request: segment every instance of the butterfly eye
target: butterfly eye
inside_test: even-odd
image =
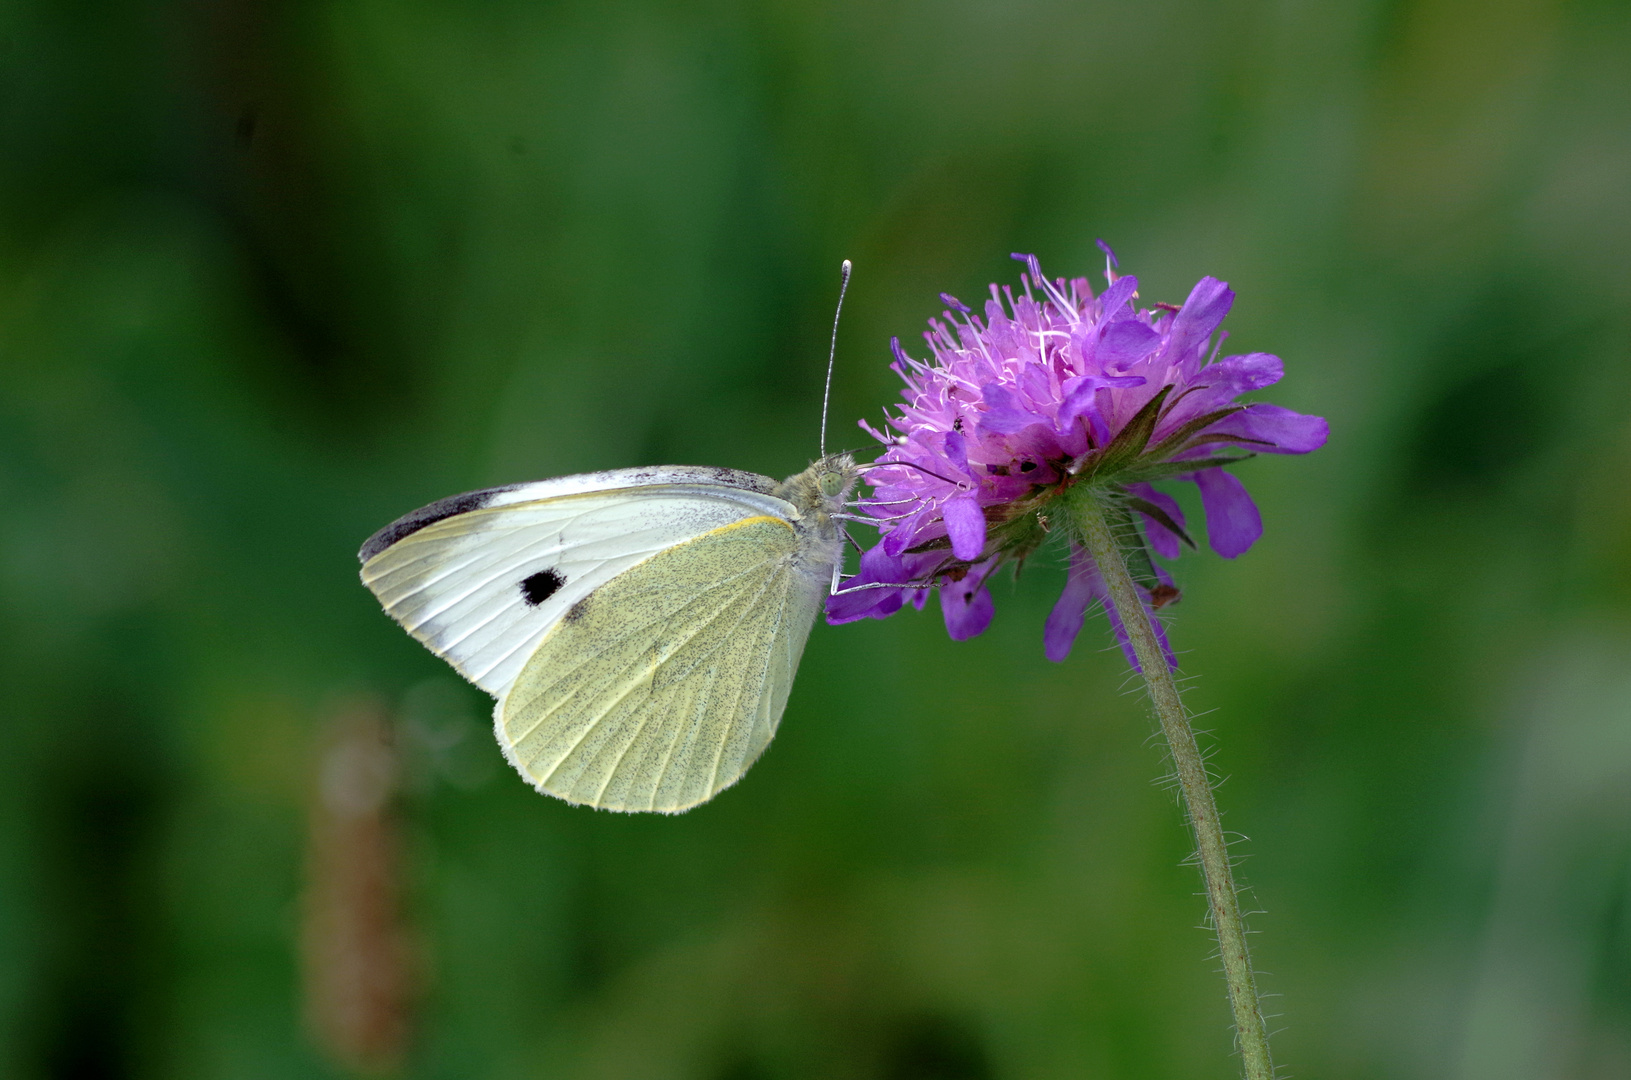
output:
[[[837,495],[842,488],[844,480],[842,474],[835,472],[825,472],[821,474],[819,484],[824,495],[829,496]]]

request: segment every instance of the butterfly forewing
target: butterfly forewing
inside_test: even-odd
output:
[[[757,516],[722,526],[649,557],[574,604],[544,635],[495,712],[497,735],[515,766],[541,789],[567,800],[611,809],[679,811],[704,801],[739,778],[767,746],[775,731],[825,583],[799,566],[800,543],[793,526],[781,517]]]
[[[747,517],[791,514],[792,507],[768,494],[769,478],[723,470],[673,468],[665,470],[622,470],[475,493],[434,504],[384,529],[364,547],[363,579],[393,618],[477,685],[501,698],[549,628],[576,604],[610,580],[668,548]]]

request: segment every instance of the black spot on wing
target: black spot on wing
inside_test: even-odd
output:
[[[484,507],[497,495],[513,490],[523,485],[508,485],[448,497],[411,512],[381,529],[368,539],[359,552],[360,561],[365,563],[381,552],[410,535],[437,522]]]
[[[526,577],[520,585],[523,598],[528,605],[536,607],[544,602],[565,584],[565,578],[554,570],[547,569]]]

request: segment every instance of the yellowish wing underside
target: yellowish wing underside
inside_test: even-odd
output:
[[[779,721],[817,607],[801,590],[793,561],[800,545],[789,522],[760,515],[722,527],[660,552],[603,585],[563,617],[545,636],[497,708],[496,729],[512,763],[539,788],[568,801],[616,810],[676,812],[703,802],[738,779],[768,745]]]

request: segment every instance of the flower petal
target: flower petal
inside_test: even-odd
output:
[[[884,554],[891,558],[902,557],[907,548],[914,547],[943,535],[939,525],[938,501],[931,499],[923,502],[907,517],[896,522],[883,536],[879,546]]]
[[[1061,389],[1063,399],[1056,414],[1055,431],[1062,437],[1074,430],[1078,420],[1086,416],[1095,439],[1108,442],[1110,433],[1099,406],[1098,393],[1100,389],[1118,389],[1142,385],[1147,381],[1143,376],[1126,376],[1104,377],[1094,374],[1066,378]]]
[[[866,618],[884,619],[898,611],[906,603],[905,590],[884,588],[868,589],[852,588],[849,592],[841,588],[839,592],[829,595],[826,600],[825,611],[826,620],[829,625],[840,625]]]
[[[1162,337],[1158,331],[1136,319],[1124,319],[1110,324],[1104,331],[1095,352],[1096,361],[1105,368],[1122,367],[1143,359],[1152,353],[1161,343]]]
[[[909,547],[914,546],[917,541],[919,529],[928,515],[930,508],[924,505],[910,517],[899,523],[884,535],[877,549],[890,558],[898,557]]]
[[[1005,435],[1014,434],[1029,426],[1043,422],[1042,418],[1022,409],[1013,394],[999,383],[988,383],[980,389],[988,409],[979,418],[978,426],[988,432]]]
[[[957,495],[946,501],[942,509],[942,515],[955,557],[960,560],[971,562],[979,558],[984,549],[986,538],[986,520],[976,500],[972,495]]]
[[[1145,532],[1151,544],[1160,556],[1170,559],[1178,558],[1181,551],[1181,540],[1157,520],[1145,516]],[[1187,524],[1178,502],[1171,496],[1154,488],[1148,484],[1134,484],[1129,487],[1135,494],[1165,511],[1179,527],[1187,530]]]
[[[1249,549],[1262,534],[1263,528],[1260,513],[1241,481],[1221,468],[1210,468],[1189,475],[1199,487],[1205,514],[1209,542],[1217,553],[1228,558],[1237,557]]]
[[[1061,662],[1067,658],[1084,623],[1087,611],[1092,602],[1104,596],[1103,582],[1095,564],[1084,551],[1074,548],[1065,587],[1046,621],[1044,632],[1044,646],[1046,658],[1054,662]]]
[[[1063,400],[1056,415],[1056,431],[1062,435],[1074,430],[1076,422],[1083,417],[1089,418],[1090,424],[1096,435],[1105,427],[1101,418],[1098,423],[1092,423],[1099,415],[1096,399],[1098,389],[1103,385],[1103,380],[1092,374],[1066,380]]]
[[[966,442],[962,434],[955,430],[944,432],[942,445],[946,461],[964,476],[971,476],[968,464]]]
[[[1182,365],[1198,359],[1200,351],[1230,310],[1234,295],[1225,282],[1208,276],[1202,278],[1194,287],[1173,322],[1168,341],[1167,359],[1169,364]]]
[[[994,602],[985,584],[985,579],[995,565],[995,559],[990,564],[966,575],[960,582],[944,581],[939,588],[942,611],[948,634],[953,640],[966,640],[979,635],[988,627],[994,614]]]
[[[1268,387],[1278,382],[1283,376],[1283,360],[1272,354],[1260,353],[1228,356],[1204,369],[1200,377],[1201,381],[1227,387],[1232,396]]]
[[[1136,276],[1125,275],[1118,278],[1101,296],[1100,319],[1106,321],[1119,314],[1137,290],[1138,280]]]
[[[1254,448],[1263,452],[1293,454],[1307,453],[1322,447],[1327,440],[1329,431],[1328,422],[1322,417],[1305,414],[1267,403],[1255,403],[1216,425],[1213,430],[1273,445]]]

